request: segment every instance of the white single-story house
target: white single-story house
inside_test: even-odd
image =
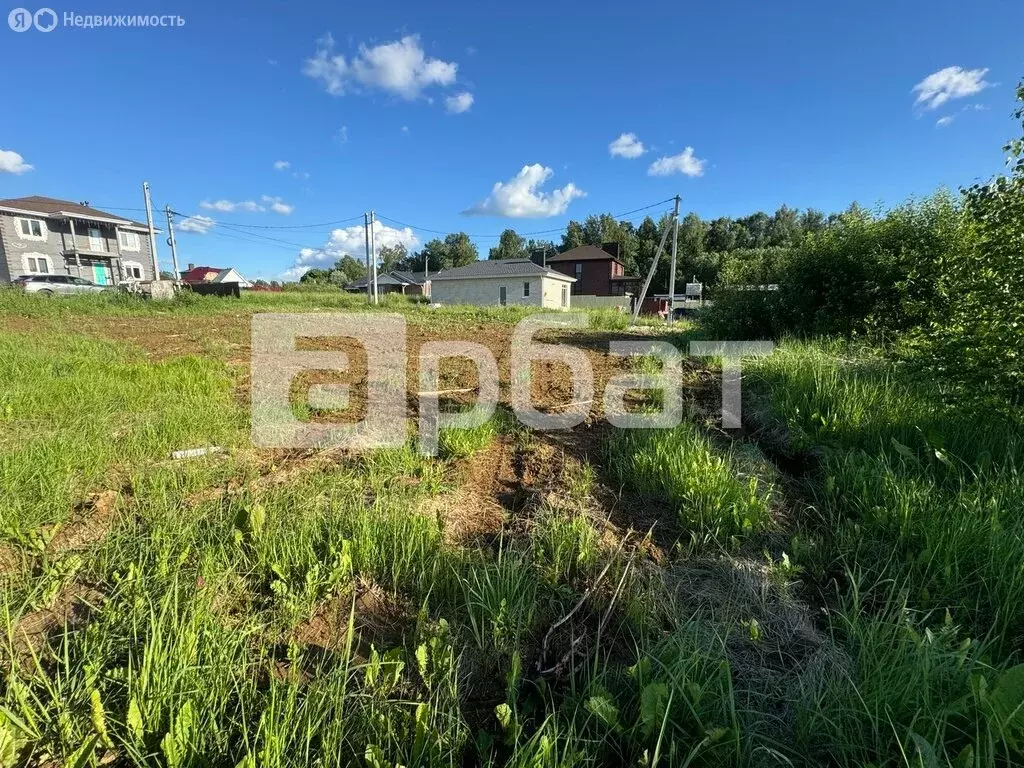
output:
[[[432,276],[431,301],[442,304],[467,304],[487,306],[523,305],[565,310],[570,308],[572,285],[576,279],[539,265],[529,259],[505,259],[499,260],[477,261],[466,266],[442,270]]]

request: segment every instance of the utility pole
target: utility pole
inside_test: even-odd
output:
[[[640,293],[639,297],[636,298],[632,316],[631,325],[635,323],[641,310],[643,302],[646,297],[648,289],[655,273],[660,256],[665,246],[670,228],[666,226],[659,245],[656,251],[646,278]],[[675,198],[675,226],[678,226],[678,213],[680,198],[677,194]],[[674,288],[675,244],[673,242],[673,254],[672,277],[669,278],[673,281],[672,290]]]
[[[159,280],[159,265],[157,253],[156,238],[154,226],[153,222],[152,207],[148,182],[144,181],[143,186],[145,205],[151,250],[153,273],[153,280]]]
[[[176,281],[180,279],[179,267],[177,258],[176,243],[173,226],[172,213],[169,204],[165,209],[169,236],[167,241],[171,251],[174,279]]]
[[[372,300],[371,271],[370,239],[369,228],[369,214],[365,213],[364,214],[365,257],[366,265],[366,287],[367,301],[369,304]]]
[[[671,256],[671,262],[669,280],[669,312],[668,323],[674,323],[675,317],[675,283],[677,259],[678,236],[679,226],[679,209],[681,200],[680,196],[676,195],[674,209],[674,229]]]
[[[379,300],[378,289],[378,284],[377,261],[375,247],[375,213],[371,209],[370,214],[370,250],[372,262],[373,298],[373,303],[377,304]]]
[[[670,227],[665,227],[662,238],[653,258],[651,265],[640,294],[635,303],[631,323],[631,325],[635,323],[640,312],[649,287],[656,270],[660,255],[664,248]]]

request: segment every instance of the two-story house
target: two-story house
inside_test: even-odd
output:
[[[545,261],[548,267],[576,279],[571,289],[574,295],[595,296],[623,296],[635,292],[639,285],[640,277],[625,275],[624,265],[619,258],[619,243],[605,243],[600,247],[593,245],[584,245],[550,257]]]
[[[116,285],[124,281],[154,280],[154,263],[147,226],[82,204],[39,196],[0,200],[0,284],[5,284],[20,276],[34,274],[67,274],[83,278],[101,285]]]

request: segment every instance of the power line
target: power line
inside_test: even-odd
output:
[[[356,221],[363,219],[361,214],[357,216],[344,219],[314,224],[292,225],[268,225],[246,224],[232,222],[229,224],[222,222],[217,222],[223,225],[253,229],[271,229],[280,230],[309,229],[329,227]]]
[[[306,244],[299,243],[274,237],[256,232],[251,232],[241,228],[237,225],[223,222],[219,222],[211,220],[213,224],[212,230],[220,229],[221,230],[225,229],[249,236],[251,238],[259,238],[271,242],[279,243],[296,248],[311,248],[315,250],[321,250],[324,246],[313,246]],[[172,215],[178,216],[183,218],[190,219],[195,217],[172,210]]]
[[[437,230],[419,226],[398,220],[394,218],[378,214],[377,218],[389,221],[400,226],[423,232],[446,235],[451,232]],[[627,216],[675,201],[673,197],[665,200],[654,203],[619,214],[615,214],[611,217],[618,220]],[[521,236],[528,236],[559,233],[565,230],[565,226],[546,230],[526,232],[517,232]],[[467,234],[471,239],[487,239],[500,238],[502,234]]]

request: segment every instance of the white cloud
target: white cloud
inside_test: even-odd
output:
[[[608,145],[610,155],[614,157],[617,156],[632,159],[640,156],[646,151],[644,145],[638,138],[635,133],[623,133]]]
[[[17,175],[33,170],[33,166],[26,163],[23,158],[19,153],[9,150],[4,150],[0,149],[0,173],[9,173]]]
[[[365,238],[363,225],[355,225],[350,227],[334,229],[325,245],[319,249],[307,248],[301,249],[293,265],[280,276],[284,279],[297,279],[308,270],[315,267],[321,268],[332,265],[345,254],[350,255],[362,261],[365,257]],[[410,251],[420,243],[411,228],[396,229],[385,225],[378,220],[374,224],[375,245],[378,250],[384,246],[403,245]]]
[[[286,203],[279,197],[274,197],[266,195],[262,195],[261,201],[269,206],[269,209],[273,212],[282,215],[290,215],[294,210],[294,206]]]
[[[199,203],[200,208],[226,213],[245,212],[259,213],[264,212],[269,208],[272,212],[287,216],[293,212],[295,206],[285,203],[282,198],[266,195],[262,195],[259,202],[249,200],[236,202],[224,199],[213,201],[204,200]]]
[[[318,41],[315,55],[304,62],[303,74],[321,82],[329,94],[339,96],[347,91],[361,88],[382,90],[409,100],[417,99],[428,87],[450,85],[456,81],[457,64],[427,57],[421,46],[418,35],[408,35],[399,40],[371,47],[361,43],[357,55],[349,60],[343,55],[334,53],[334,38],[329,34]]]
[[[344,144],[348,142],[348,130],[347,125],[342,125],[335,135],[335,137],[339,142]]]
[[[957,66],[951,66],[932,73],[913,87],[912,92],[918,93],[914,104],[928,110],[935,109],[951,100],[975,94],[992,85],[983,79],[989,70],[985,68],[966,70]]]
[[[279,160],[274,162],[273,166],[275,170],[281,171],[289,169],[291,165],[289,161]]]
[[[212,202],[204,200],[199,203],[200,207],[207,210],[213,210],[221,212],[261,212],[266,209],[255,201],[245,201],[235,202],[222,199]]]
[[[554,175],[552,169],[538,164],[524,166],[518,174],[507,182],[495,182],[490,195],[486,199],[462,212],[467,215],[487,215],[517,218],[549,217],[564,214],[571,202],[577,198],[583,197],[587,194],[571,183],[560,189],[556,189],[549,193],[538,189]]]
[[[445,105],[446,109],[449,113],[458,114],[468,111],[474,102],[474,98],[472,94],[468,92],[462,92],[445,98]]]
[[[960,114],[971,111],[986,111],[987,107],[985,105],[978,103],[965,106],[958,111],[950,115],[944,116],[940,118],[936,121],[936,127],[946,127],[952,123]]]
[[[693,147],[687,146],[684,151],[676,155],[662,157],[652,163],[648,169],[648,175],[655,176],[664,176],[679,173],[692,177],[698,177],[703,175],[706,161],[695,157]]]
[[[199,234],[206,234],[215,226],[215,222],[211,217],[200,215],[184,218],[177,226],[178,231]]]

